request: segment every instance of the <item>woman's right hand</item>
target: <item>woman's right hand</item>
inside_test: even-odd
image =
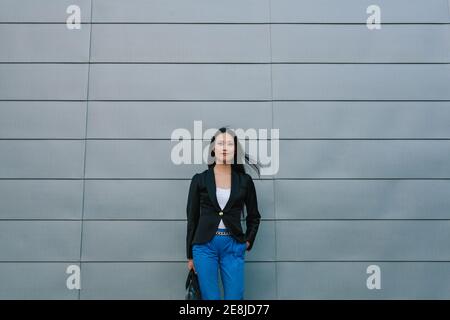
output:
[[[193,269],[195,273],[197,273],[195,269],[194,262],[193,264],[193,259],[189,259],[188,262],[188,268],[189,270]]]

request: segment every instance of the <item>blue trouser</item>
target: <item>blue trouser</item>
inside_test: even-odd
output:
[[[230,235],[216,235],[208,242],[203,244],[193,244],[192,249],[194,266],[198,276],[201,294],[203,300],[221,300],[220,292],[218,272],[219,266],[223,287],[225,300],[242,300],[244,293],[244,267],[246,247],[246,243],[241,243],[236,240]],[[227,229],[217,229],[224,232]]]

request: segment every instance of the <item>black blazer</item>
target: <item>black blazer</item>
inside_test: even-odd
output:
[[[242,174],[232,169],[230,197],[222,211],[216,197],[216,188],[213,166],[200,173],[196,173],[191,180],[188,196],[187,205],[187,235],[186,240],[187,258],[192,260],[192,244],[199,243],[205,243],[211,240],[214,236],[221,219],[231,234],[238,242],[243,243],[249,240],[250,246],[245,250],[250,251],[253,245],[258,229],[261,217],[258,209],[256,191],[252,178],[248,173]],[[241,224],[241,215],[245,203],[247,211],[246,222],[246,231],[244,235]]]

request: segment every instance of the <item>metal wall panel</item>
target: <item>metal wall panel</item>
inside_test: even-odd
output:
[[[393,221],[277,221],[276,225],[277,243],[277,260],[310,261],[415,261],[448,261],[450,257],[450,250],[447,245],[450,238],[449,230],[450,226],[450,221],[419,221],[415,220],[403,221],[399,220]]]
[[[257,23],[268,22],[269,18],[269,0],[230,0],[225,2],[218,0],[173,0],[169,1],[159,0],[133,0],[124,2],[120,0],[95,0],[93,3],[93,22],[99,22],[118,23],[122,22],[145,23],[219,23],[236,23],[240,22],[251,23]]]
[[[84,143],[79,140],[0,140],[0,178],[79,178],[83,177]]]
[[[95,64],[91,66],[89,87],[89,99],[98,100],[266,100],[270,99],[270,66],[257,64]]]
[[[273,99],[278,100],[450,100],[450,64],[445,64],[273,64]]]
[[[82,180],[54,180],[50,179],[46,180],[10,180],[2,179],[0,182],[0,219],[21,219],[25,220],[46,219],[57,219],[61,220],[68,219],[81,219],[82,213],[83,184]]]
[[[170,24],[95,24],[92,30],[92,61],[99,62],[202,62],[243,63],[270,62],[270,33],[268,25],[244,25]]]
[[[381,0],[374,3],[369,0],[347,0],[343,1],[325,0],[271,0],[271,22],[281,23],[366,23],[367,18],[366,9],[370,6],[375,4],[380,7],[382,23],[442,23],[449,22],[449,13],[448,4],[446,0],[425,1],[419,0]]]
[[[81,100],[86,99],[88,69],[88,65],[84,64],[18,64],[12,63],[10,64],[0,64],[0,73],[2,76],[0,79],[0,100]]]
[[[379,180],[354,179],[336,180],[332,179],[320,180],[314,179],[310,180],[275,180],[276,218],[281,219],[450,219],[450,213],[448,209],[450,205],[450,180],[427,180],[393,179]]]
[[[275,128],[280,128],[280,137],[286,139],[388,139],[438,139],[450,137],[450,101],[412,101],[408,102],[394,101],[325,101],[278,101],[273,104],[273,119]]]
[[[57,139],[85,139],[86,115],[87,102],[43,101],[0,101],[0,139]]]
[[[79,261],[80,255],[80,247],[81,221],[1,221],[0,226],[0,261],[52,261],[56,262],[65,261]]]
[[[33,0],[2,0],[0,3],[0,22],[14,23],[19,22],[25,23],[30,22],[40,22],[65,23],[70,14],[66,13],[68,6],[75,5],[81,8],[81,22],[84,23],[89,22],[91,18],[91,2],[96,0],[41,0],[37,1]]]
[[[89,52],[90,30],[87,26],[69,31],[65,24],[0,24],[0,39],[2,39],[2,45],[0,48],[0,62],[89,62]]]

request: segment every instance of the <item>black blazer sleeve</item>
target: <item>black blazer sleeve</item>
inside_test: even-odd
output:
[[[187,234],[186,241],[187,259],[193,259],[192,250],[192,243],[193,239],[198,223],[200,212],[200,199],[198,187],[198,178],[199,174],[198,173],[193,176],[191,180],[190,186],[188,194],[187,207]]]
[[[258,209],[257,198],[255,187],[252,177],[250,175],[246,174],[248,178],[247,194],[245,199],[245,203],[247,211],[246,224],[246,240],[250,242],[250,244],[246,251],[250,251],[252,247],[256,237],[257,232],[259,227],[261,216]]]

